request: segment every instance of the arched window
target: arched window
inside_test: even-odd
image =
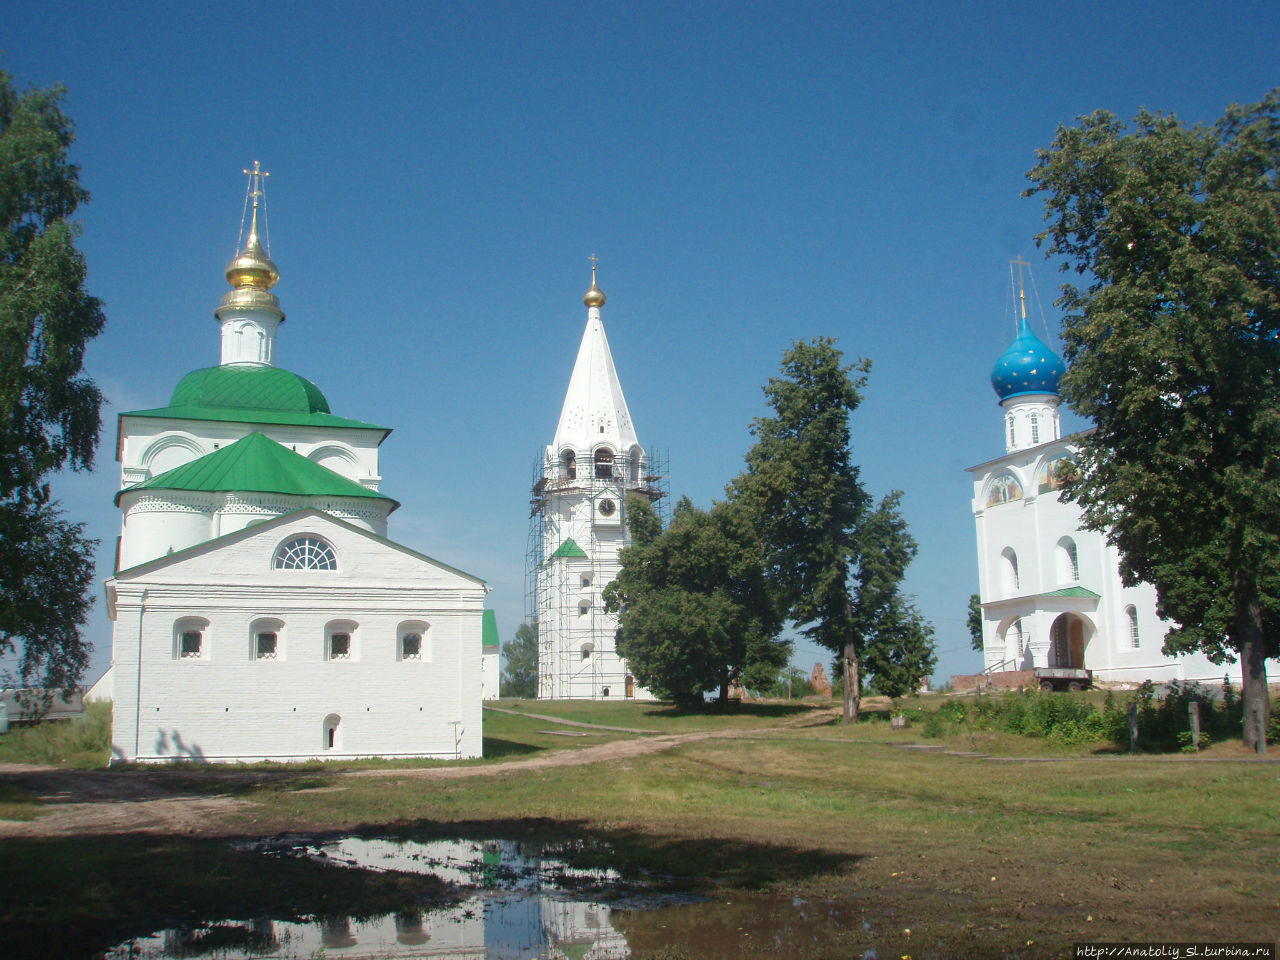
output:
[[[251,658],[257,660],[270,660],[283,659],[283,638],[284,622],[276,618],[259,618],[250,625]]]
[[[1030,425],[1030,440],[1033,445],[1039,443],[1039,414],[1032,412],[1029,419]]]
[[[325,625],[325,659],[332,661],[357,660],[356,637],[358,626],[354,621],[344,620],[334,620]]]
[[[641,449],[637,446],[632,446],[630,453],[630,475],[629,480],[634,485],[639,485],[642,479],[643,466],[642,468]]]
[[[1060,583],[1075,583],[1079,581],[1079,570],[1077,546],[1071,537],[1062,537],[1057,543],[1057,567],[1058,579]]]
[[[990,491],[987,506],[993,506],[1021,499],[1023,495],[1022,487],[1016,477],[1009,473],[1004,473],[993,480]]]
[[[311,535],[304,535],[295,537],[281,544],[277,549],[273,558],[273,568],[278,569],[337,570],[336,555],[331,545],[321,538]]]
[[[1140,638],[1137,612],[1135,606],[1130,605],[1125,608],[1125,612],[1128,629],[1129,644],[1132,649],[1137,649],[1140,645]]]
[[[330,714],[324,718],[322,730],[322,749],[326,751],[341,750],[341,716],[336,714]]]
[[[430,659],[428,645],[430,626],[426,621],[418,620],[404,621],[397,627],[397,659],[404,661],[421,661]]]
[[[1024,630],[1021,618],[1017,618],[1008,625],[1005,632],[1005,646],[1006,656],[1011,659],[1021,657],[1026,653],[1028,638]]]
[[[1002,578],[1006,594],[1012,594],[1020,589],[1020,576],[1017,556],[1015,551],[1007,546],[1002,552]]]
[[[209,620],[197,617],[186,617],[175,621],[173,651],[174,659],[206,659],[208,655],[207,633],[209,628]]]
[[[1074,475],[1076,468],[1074,460],[1068,454],[1050,459],[1041,470],[1038,480],[1038,487],[1040,494],[1059,489],[1067,479]]]
[[[592,602],[588,599],[584,599],[579,602],[578,607],[579,616],[586,616],[591,612]]]
[[[561,453],[560,460],[561,479],[576,479],[576,458],[573,450],[567,449]]]
[[[594,646],[592,642],[586,642],[581,645],[580,654],[581,652],[581,660],[585,661],[590,659],[594,651]]]
[[[1012,413],[1007,416],[1008,434],[1008,445],[1012,447],[1016,446],[1016,442],[1015,419]]]
[[[595,452],[594,461],[595,477],[599,479],[612,479],[614,475],[613,471],[614,463],[614,455],[612,450],[606,447],[602,447]]]

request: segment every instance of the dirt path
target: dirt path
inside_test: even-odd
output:
[[[39,798],[44,805],[41,815],[30,821],[0,821],[0,839],[12,837],[48,837],[93,834],[143,833],[164,835],[213,833],[222,816],[246,802],[227,797],[183,794],[166,787],[146,772],[81,771],[21,764],[0,764],[0,784],[16,787]]]
[[[0,784],[16,787],[39,798],[44,805],[41,815],[30,821],[0,821],[0,838],[129,833],[214,836],[226,833],[224,818],[252,802],[226,795],[186,794],[174,789],[172,778],[163,771],[83,771],[22,764],[0,764]],[[621,760],[650,755],[690,742],[765,734],[828,719],[817,711],[791,718],[769,728],[704,731],[612,741],[578,749],[565,749],[527,758],[484,764],[414,768],[388,768],[348,771],[331,775],[336,784],[344,778],[388,777],[438,781],[536,771]],[[224,782],[230,785],[261,778],[261,774],[230,770],[202,771],[213,783]],[[550,717],[536,718],[587,729],[596,725]],[[612,731],[619,728],[596,727]]]

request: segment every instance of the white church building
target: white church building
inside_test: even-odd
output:
[[[1061,437],[1058,386],[1065,369],[1063,361],[1032,331],[1026,317],[1025,296],[1020,289],[1018,330],[1014,341],[996,362],[990,379],[1003,410],[1004,455],[970,468],[983,622],[984,671],[990,674],[1046,668],[1089,669],[1096,681],[1118,683],[1171,680],[1221,682],[1225,674],[1239,682],[1240,664],[1216,665],[1202,654],[1166,656],[1161,649],[1171,624],[1157,616],[1155,588],[1145,583],[1126,588],[1120,580],[1118,551],[1103,534],[1082,528],[1080,507],[1059,497],[1060,478],[1072,467],[1081,434]]]
[[[221,335],[221,364],[193,371],[180,381],[166,407],[120,414],[117,449],[122,474],[116,500],[123,516],[115,574],[105,585],[112,628],[113,759],[117,761],[222,761],[369,757],[473,757],[481,754],[482,624],[485,583],[387,538],[388,518],[399,504],[379,491],[379,446],[391,431],[384,427],[335,415],[315,384],[276,365],[276,337],[285,317],[272,289],[280,275],[258,237],[262,172],[251,173],[253,209],[248,239],[225,273],[231,287],[215,312]]]
[[[529,568],[531,618],[538,624],[538,698],[651,699],[650,693],[637,685],[616,649],[617,617],[604,609],[601,593],[620,571],[619,551],[630,543],[626,498],[631,493],[655,502],[664,496],[660,466],[640,445],[612,358],[600,313],[606,298],[597,283],[593,261],[592,282],[584,298],[588,316],[553,441],[545,449],[536,468],[532,493]]]

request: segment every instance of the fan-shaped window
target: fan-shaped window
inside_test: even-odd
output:
[[[1002,578],[1006,594],[1011,595],[1020,589],[1020,579],[1017,553],[1011,548],[1005,548],[1002,552]]]
[[[297,569],[333,571],[337,569],[336,556],[331,544],[316,536],[305,535],[290,539],[278,547],[273,558],[273,567],[277,569]]]
[[[1077,546],[1071,537],[1063,537],[1057,543],[1057,567],[1058,579],[1060,583],[1075,583],[1079,581],[1079,570]]]
[[[1129,644],[1131,648],[1136,649],[1140,647],[1140,637],[1137,612],[1135,606],[1130,605],[1125,608],[1126,621],[1128,626]]]
[[[994,506],[1023,498],[1023,491],[1020,483],[1012,474],[1004,473],[993,480],[991,487],[987,506]]]
[[[614,465],[614,456],[613,451],[607,448],[601,448],[595,452],[594,461],[595,477],[599,479],[612,479],[614,475],[613,471]]]

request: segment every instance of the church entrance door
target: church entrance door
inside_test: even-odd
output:
[[[1080,617],[1070,614],[1062,614],[1054,622],[1052,627],[1049,666],[1058,668],[1085,669],[1085,651],[1087,644],[1085,633],[1085,623]]]

